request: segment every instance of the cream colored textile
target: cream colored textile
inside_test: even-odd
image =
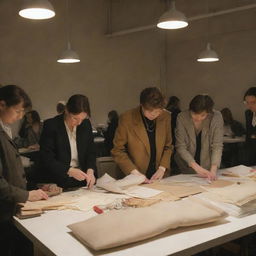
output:
[[[111,192],[118,193],[122,193],[120,194],[126,193],[125,188],[129,186],[136,185],[143,183],[145,179],[145,177],[141,175],[135,175],[131,174],[126,176],[125,178],[118,180],[115,179],[106,173],[102,177],[97,180],[96,186],[104,189]]]
[[[221,188],[205,188],[210,192],[205,195],[209,198],[209,199],[233,204],[240,206],[241,206],[255,199],[256,199],[256,186],[255,182],[247,182],[245,183],[233,184],[233,185]]]
[[[158,182],[155,182],[155,183],[143,185],[145,187],[156,189],[162,191],[167,192],[176,197],[183,198],[181,197],[185,197],[203,192],[206,191],[198,185],[190,186],[176,185],[166,184],[162,184]]]
[[[86,245],[96,250],[106,249],[146,239],[157,235],[170,229],[174,229],[178,227],[189,226],[212,222],[218,220],[226,215],[223,211],[201,200],[189,198],[184,200],[173,202],[163,202],[144,208],[130,208],[122,210],[110,211],[92,218],[88,220],[72,224],[68,226],[76,237]]]

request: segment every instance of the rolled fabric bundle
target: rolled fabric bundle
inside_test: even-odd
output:
[[[111,248],[139,241],[156,236],[170,229],[174,229],[178,227],[191,226],[216,221],[227,216],[225,212],[218,208],[200,199],[188,198],[184,200],[172,202],[163,202],[144,208],[132,208],[110,211],[87,220],[73,224],[68,226],[76,237],[85,245],[95,250]]]

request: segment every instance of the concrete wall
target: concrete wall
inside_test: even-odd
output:
[[[232,111],[235,118],[244,122],[244,113],[243,96],[248,87],[256,86],[256,75],[255,70],[256,56],[255,52],[256,38],[256,28],[255,26],[256,8],[245,11],[236,12],[220,16],[190,22],[189,27],[182,30],[172,32],[168,31],[168,48],[167,55],[168,63],[167,67],[168,95],[172,94],[176,95],[182,99],[182,107],[187,108],[190,100],[195,95],[201,93],[207,93],[213,97],[215,101],[217,110],[228,106]],[[196,61],[197,57],[202,50],[206,48],[206,42],[210,40],[214,49],[218,54],[220,58],[220,62],[210,63],[200,63]],[[209,2],[209,11],[211,12],[223,9],[233,8],[238,6],[252,3],[252,1],[212,1]],[[194,1],[194,9],[198,11],[205,1]],[[195,16],[199,14],[195,11],[191,16]],[[201,10],[202,15],[207,10]],[[208,40],[207,39],[207,30],[208,32]]]
[[[194,95],[202,92],[211,94],[215,100],[217,109],[227,106],[232,109],[236,118],[242,121],[243,113],[242,95],[249,86],[255,85],[256,76],[255,67],[256,59],[255,48],[256,42],[255,15],[256,9],[230,14],[209,19],[209,38],[222,61],[215,63],[197,63],[196,58],[200,51],[205,48],[206,41],[205,36],[208,28],[206,19],[191,22],[188,28],[182,30],[165,32],[155,29],[126,35],[118,37],[106,37],[105,32],[117,31],[134,27],[155,24],[158,18],[164,10],[165,4],[163,0],[113,0],[111,20],[107,16],[108,0],[70,0],[71,34],[71,44],[80,56],[82,62],[78,64],[60,64],[56,62],[58,56],[66,47],[65,0],[51,0],[56,12],[56,17],[50,20],[40,21],[25,20],[17,15],[21,0],[0,0],[0,84],[17,84],[23,87],[29,94],[33,100],[34,108],[40,112],[43,119],[54,115],[57,101],[62,100],[67,100],[70,95],[77,93],[86,94],[90,100],[92,111],[92,119],[95,124],[105,122],[108,111],[115,109],[121,112],[138,104],[139,92],[145,87],[154,85],[159,86],[169,95],[174,94],[180,97],[182,101],[182,107],[186,108],[189,101]],[[207,12],[206,0],[176,0],[176,6],[190,17]],[[254,0],[209,0],[209,11],[216,11],[252,3]],[[112,25],[107,27],[108,21]]]

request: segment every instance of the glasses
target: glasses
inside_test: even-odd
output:
[[[245,104],[243,105],[252,106],[256,105],[256,101],[248,101],[250,102],[246,101],[242,102]]]

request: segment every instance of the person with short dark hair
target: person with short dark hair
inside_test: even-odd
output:
[[[177,119],[176,138],[176,150],[175,159],[179,168],[182,173],[197,173],[202,177],[212,180],[216,179],[216,174],[217,170],[220,165],[223,145],[223,121],[221,113],[213,109],[214,103],[210,96],[206,95],[196,95],[189,104],[189,110],[184,111],[179,114]]]
[[[26,136],[22,137],[24,138],[18,137],[17,136],[14,140],[17,145],[19,148],[23,148],[23,147],[32,149],[37,150],[39,149],[39,143],[40,137],[42,130],[43,125],[42,123],[38,112],[34,110],[32,110],[26,113],[27,126],[26,129]]]
[[[150,87],[143,90],[140,95],[140,106],[130,110],[121,115],[114,139],[114,147],[111,152],[115,161],[126,175],[131,174],[140,175],[144,175],[145,179],[145,183],[151,183],[152,181],[162,179],[170,165],[171,149],[171,140],[170,115],[168,111],[164,110],[166,104],[165,99],[160,90],[155,87]]]
[[[40,180],[46,182],[54,182],[59,186],[66,189],[75,187],[79,187],[87,185],[90,188],[95,184],[96,160],[91,123],[89,119],[91,112],[88,98],[83,95],[77,94],[70,97],[66,105],[64,114],[58,115],[56,117],[46,120],[44,123],[43,129],[40,140],[40,155],[39,168],[41,177]]]
[[[110,151],[112,150],[113,146],[113,141],[116,129],[117,129],[119,117],[117,111],[115,110],[113,110],[108,113],[108,125],[106,131],[103,132],[105,139],[104,143],[105,141],[106,150],[107,155],[110,155]]]
[[[245,112],[246,126],[246,145],[248,156],[247,165],[255,165],[256,163],[256,87],[251,87],[245,92],[244,97],[244,104],[246,105],[247,109]]]
[[[175,145],[176,140],[175,136],[175,132],[177,119],[178,114],[181,112],[180,107],[180,100],[179,98],[175,96],[170,96],[169,99],[166,109],[171,112],[171,120],[172,138],[172,144]]]
[[[12,139],[12,133],[10,125],[19,120],[23,117],[26,108],[31,105],[31,101],[25,91],[16,85],[7,85],[0,88],[0,233],[1,255],[31,255],[32,251],[30,244],[19,232],[14,226],[12,217],[16,213],[17,203],[24,203],[28,200],[31,201],[35,201],[49,198],[41,189],[29,191],[26,190],[26,181],[24,169],[16,146]]]
[[[245,130],[245,129],[241,123],[235,120],[234,119],[231,110],[228,108],[224,108],[221,110],[222,118],[223,116],[224,126],[224,136],[234,137],[238,136],[238,137],[242,136],[246,133]]]
[[[63,114],[65,110],[65,105],[63,101],[61,101],[57,103],[56,108],[57,114]]]

